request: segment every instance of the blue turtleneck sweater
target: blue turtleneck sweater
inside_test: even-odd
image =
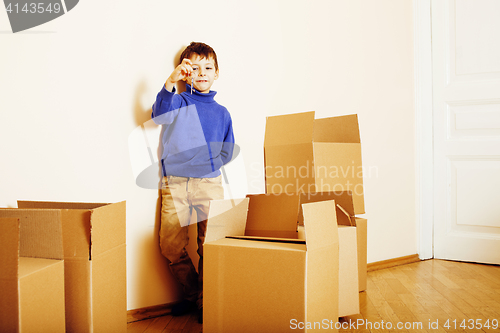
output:
[[[158,94],[155,102],[152,107],[152,117],[154,122],[159,125],[163,125],[162,137],[163,151],[162,156],[163,176],[169,175],[185,177],[210,178],[220,175],[220,168],[231,160],[234,146],[234,140],[231,117],[226,108],[218,104],[214,99],[216,92],[202,93],[195,90],[190,94],[191,88],[189,84],[185,92],[175,95],[175,87],[172,93],[163,87]]]

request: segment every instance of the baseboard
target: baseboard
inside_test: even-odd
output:
[[[383,269],[397,266],[421,261],[417,253],[413,255],[410,255],[381,261],[370,263],[367,264],[367,272]]]
[[[172,302],[174,303],[169,303],[153,306],[146,307],[127,311],[127,322],[129,323],[158,317],[170,314],[172,306],[178,302]]]

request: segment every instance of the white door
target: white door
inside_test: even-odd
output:
[[[432,0],[433,110],[434,160],[434,258],[500,264],[500,0]]]

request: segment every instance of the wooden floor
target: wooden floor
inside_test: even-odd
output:
[[[360,314],[342,318],[340,323],[345,329],[340,328],[339,332],[494,332],[500,332],[500,266],[456,262],[433,259],[376,271],[368,272],[367,291],[360,294]],[[129,323],[127,332],[180,332],[187,333],[202,332],[202,325],[198,324],[196,314],[180,317],[167,316]],[[398,329],[398,325],[403,329]]]

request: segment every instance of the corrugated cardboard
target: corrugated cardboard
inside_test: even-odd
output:
[[[355,214],[364,214],[363,177],[361,155],[361,147],[357,115],[351,115],[319,119],[314,119],[315,112],[306,112],[279,116],[267,117],[264,147],[265,159],[266,193],[287,193],[330,192],[351,190],[353,194]]]
[[[367,280],[367,220],[363,218],[355,217],[352,194],[350,191],[340,191],[336,192],[304,193],[300,195],[301,203],[315,202],[327,200],[335,200],[336,204],[337,218],[338,225],[352,226],[356,226],[358,266],[359,274],[358,273],[359,289],[360,292],[366,290]],[[301,214],[299,211],[299,225],[302,225]]]
[[[354,210],[352,192],[350,191],[337,191],[333,192],[320,192],[300,193],[300,202],[303,203],[317,202],[322,201],[333,200],[336,202],[336,206],[337,224],[350,226],[355,225]],[[303,225],[302,218],[302,213],[299,209],[299,220],[298,218],[299,225]]]
[[[294,195],[251,195],[250,197],[248,214],[245,231],[245,236],[256,236],[286,238],[297,238],[296,231],[296,227],[298,215],[298,211],[300,206],[300,196]],[[287,206],[287,209],[282,208]]]
[[[318,331],[318,325],[331,325],[333,332],[338,318],[338,234],[335,217],[335,201],[327,201],[303,205],[304,223],[307,234],[305,241],[296,239],[296,230],[299,206],[299,195],[281,195],[256,195],[240,201],[235,205],[229,200],[211,201],[210,210],[204,247],[204,332],[289,332],[297,324],[296,331],[315,331],[307,328],[315,324]],[[240,226],[223,232],[226,225]],[[301,322],[305,329],[299,329]],[[243,234],[243,225],[247,227]],[[293,234],[293,238],[285,237]],[[247,204],[249,208],[247,218]]]
[[[358,314],[360,310],[359,305],[358,273],[357,244],[356,227],[339,225],[338,229],[339,245],[339,280],[338,284],[339,292],[339,317],[341,317]],[[305,239],[305,232],[303,226],[298,226],[298,239]]]
[[[66,326],[67,332],[126,332],[127,319],[126,288],[126,213],[125,202],[109,204],[100,203],[43,202],[35,201],[18,201],[18,208],[23,209],[41,208],[50,210],[55,209],[61,214],[62,224],[65,266],[66,304]]]
[[[358,314],[360,313],[359,300],[359,293],[357,251],[357,246],[356,227],[348,226],[339,226],[339,308],[339,316],[341,317]]]
[[[20,211],[8,209],[0,209],[0,216],[0,284],[0,332],[65,332],[64,279],[64,263],[62,251],[62,240],[61,219],[58,211]]]
[[[367,290],[367,219],[355,217],[355,225],[357,229],[357,242],[358,246],[357,251],[358,256],[359,284],[359,292]]]

